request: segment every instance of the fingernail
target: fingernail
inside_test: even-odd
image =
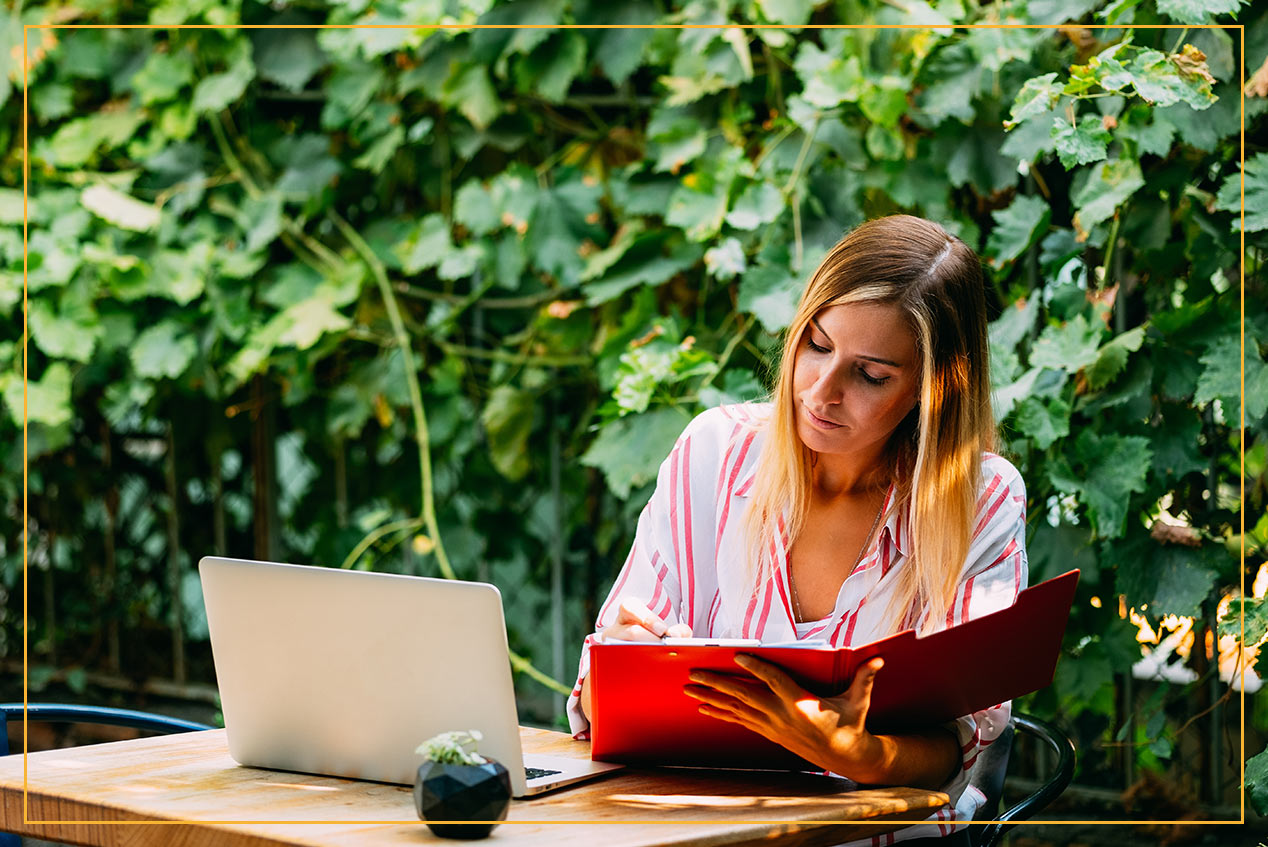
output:
[[[750,663],[750,659],[747,655],[743,654],[737,654],[734,659],[736,663],[743,667],[748,667]]]

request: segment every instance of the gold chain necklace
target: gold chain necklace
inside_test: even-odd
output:
[[[862,546],[850,571],[851,574],[861,561],[869,545],[872,535],[875,531],[884,510],[885,503],[888,497],[882,499],[881,505],[878,509],[872,525],[866,535]],[[798,622],[806,622],[800,608],[797,589],[792,579],[791,564],[789,562],[788,573],[789,584],[791,591],[795,615],[794,624]]]

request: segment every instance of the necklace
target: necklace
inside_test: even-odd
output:
[[[887,498],[883,498],[873,522],[866,535],[862,546],[851,568],[851,574],[861,561],[869,545],[870,540],[879,522]],[[793,583],[790,564],[788,570],[788,576],[796,620],[794,622],[805,622],[799,603],[797,588]]]

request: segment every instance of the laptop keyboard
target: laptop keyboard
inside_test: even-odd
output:
[[[527,780],[531,780],[539,778],[558,774],[563,771],[539,768],[525,767],[525,775]]]

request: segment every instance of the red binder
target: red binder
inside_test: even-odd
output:
[[[788,769],[804,769],[810,764],[781,746],[738,725],[698,714],[699,702],[683,693],[691,669],[705,669],[744,675],[745,671],[733,662],[737,653],[747,653],[781,666],[803,687],[820,696],[836,695],[847,688],[858,666],[879,654],[886,660],[874,683],[868,725],[875,732],[893,732],[945,722],[1046,687],[1052,681],[1079,573],[1073,570],[1022,591],[1012,606],[922,638],[910,630],[855,648],[679,646],[634,643],[596,644],[591,649],[592,720],[590,749],[594,760],[656,765]],[[988,655],[991,660],[966,674],[963,656]]]

